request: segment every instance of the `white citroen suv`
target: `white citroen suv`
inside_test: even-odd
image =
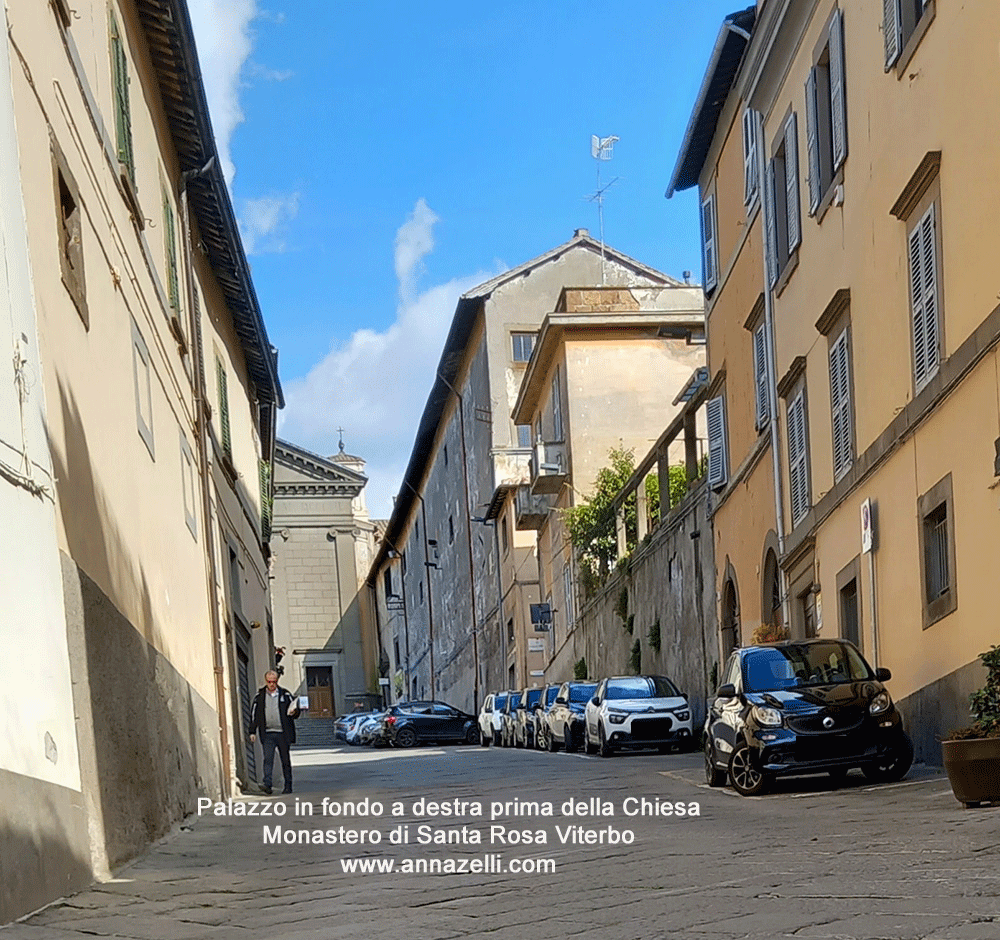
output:
[[[687,696],[679,691],[671,680],[662,676],[630,676],[604,678],[586,707],[584,738],[587,754],[598,750],[602,757],[609,757],[618,749],[628,747],[642,748],[655,747],[663,754],[674,748],[685,750],[690,748],[692,741],[692,716]]]

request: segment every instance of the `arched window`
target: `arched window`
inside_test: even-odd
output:
[[[723,591],[721,632],[723,661],[728,657],[732,650],[741,644],[740,617],[739,604],[734,583],[732,578],[727,578]]]
[[[783,626],[782,605],[779,572],[776,554],[770,547],[766,552],[762,583],[762,622],[777,626]]]

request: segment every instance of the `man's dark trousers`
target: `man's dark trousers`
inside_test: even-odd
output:
[[[279,751],[284,782],[284,793],[292,793],[292,771],[290,757],[290,749],[287,737],[284,732],[269,731],[265,730],[262,735],[262,745],[264,761],[263,772],[263,786],[267,789],[272,788],[272,777],[275,749]]]

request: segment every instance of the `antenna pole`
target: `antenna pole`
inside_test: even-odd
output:
[[[604,237],[603,206],[604,196],[607,190],[617,181],[617,177],[602,188],[600,169],[602,161],[611,160],[613,145],[620,139],[616,136],[600,138],[593,134],[591,141],[591,148],[592,156],[597,162],[597,190],[589,199],[597,203],[599,219],[599,228],[601,251],[601,264],[602,286],[606,286],[606,255]]]

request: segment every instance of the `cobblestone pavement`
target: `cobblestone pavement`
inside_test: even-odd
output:
[[[324,797],[334,801],[379,800],[382,816],[296,818],[292,797],[248,798],[251,803],[287,805],[285,817],[194,817],[106,884],[100,884],[0,931],[0,940],[67,940],[98,936],[159,940],[248,940],[265,935],[281,940],[435,940],[494,937],[706,940],[710,938],[912,940],[997,940],[1000,936],[999,809],[962,810],[938,770],[916,767],[901,784],[872,787],[856,771],[838,788],[826,776],[779,782],[774,793],[749,799],[704,786],[700,755],[633,754],[615,759],[469,747],[382,751],[349,748],[295,753],[297,800],[310,802],[318,815]],[[264,825],[292,830],[378,830],[384,840],[378,845],[263,844]],[[555,872],[402,873],[402,866],[448,859],[489,867],[552,859]],[[484,816],[416,816],[413,803],[420,800],[481,802]],[[545,830],[547,843],[513,845],[490,841],[492,825],[509,829]],[[417,845],[421,823],[454,838],[478,830],[482,844]],[[344,873],[344,859],[393,860],[393,872]],[[571,798],[597,809],[610,802],[614,816],[561,815],[562,803]],[[622,812],[628,797],[644,798],[662,814],[630,817]],[[562,843],[558,834],[580,839],[580,827],[604,833],[605,844]],[[700,816],[662,816],[667,803],[700,803]],[[552,801],[554,817],[533,816],[518,800]],[[607,827],[634,833],[634,843],[607,844]],[[388,844],[395,826],[408,826],[409,844]],[[489,819],[493,801],[510,804]],[[403,816],[391,817],[392,803],[402,803]]]

